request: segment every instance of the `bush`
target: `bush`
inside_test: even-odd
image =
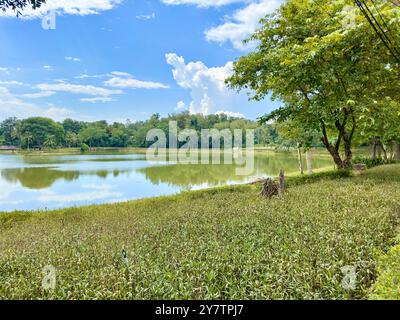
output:
[[[81,146],[81,152],[88,152],[90,149],[88,145],[84,143],[82,143]]]
[[[369,298],[373,300],[400,300],[400,244],[390,250],[387,254],[378,257],[378,267],[377,267],[379,276],[375,284],[372,289],[372,292]]]
[[[327,172],[315,173],[311,175],[307,175],[290,177],[287,178],[287,185],[288,187],[292,187],[304,184],[312,183],[317,182],[323,180],[334,180],[339,179],[348,178],[352,176],[352,174],[350,170],[338,170],[336,171],[331,171]]]
[[[382,158],[378,158],[372,159],[368,157],[357,157],[353,159],[353,163],[356,164],[365,164],[368,168],[372,168],[378,166],[395,163],[395,161],[391,160],[385,160]]]

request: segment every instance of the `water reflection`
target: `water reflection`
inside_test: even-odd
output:
[[[238,176],[236,173],[237,165],[195,165],[171,164],[160,162],[147,162],[142,154],[128,154],[102,155],[98,154],[59,156],[25,156],[0,154],[0,211],[50,209],[71,206],[118,202],[127,200],[173,194],[186,190],[244,182],[258,178],[275,175],[282,169],[289,173],[298,171],[298,163],[295,155],[269,152],[268,154],[257,154],[255,158],[255,168],[251,176]],[[314,157],[313,165],[315,169],[333,165],[328,157]]]
[[[180,164],[164,166],[155,166],[147,167],[137,170],[144,174],[146,178],[156,185],[163,183],[170,185],[177,186],[187,189],[197,186],[219,186],[228,183],[237,183],[249,181],[261,177],[265,177],[276,176],[280,169],[284,169],[287,173],[294,173],[298,171],[299,164],[297,159],[290,154],[277,155],[272,153],[269,156],[259,155],[255,157],[255,161],[254,172],[249,176],[238,176],[235,170],[239,167],[235,165],[193,165],[189,164],[185,165]],[[332,165],[331,159],[323,157],[312,160],[314,169],[324,168]],[[306,166],[305,162],[303,165]]]
[[[76,170],[72,171],[68,171],[58,170],[52,167],[34,167],[32,168],[27,168],[5,169],[1,170],[1,177],[7,182],[15,184],[19,183],[24,187],[30,189],[46,189],[52,186],[56,181],[61,180],[68,182],[76,180],[85,175],[92,175],[105,180],[110,174],[115,178],[124,173],[129,173],[131,170],[118,170],[116,169],[108,171],[109,170],[79,171]]]

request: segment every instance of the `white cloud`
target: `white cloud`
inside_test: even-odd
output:
[[[12,86],[22,86],[25,84],[23,83],[18,81],[12,80],[14,81],[0,81],[0,85],[9,86],[7,85]]]
[[[214,113],[222,108],[231,105],[236,93],[230,90],[228,90],[225,84],[225,79],[231,75],[232,71],[232,62],[228,62],[225,66],[221,67],[208,68],[203,62],[190,62],[186,64],[184,58],[172,53],[166,55],[167,63],[173,66],[173,76],[179,86],[185,89],[190,90],[192,101],[189,106],[190,113],[198,113],[207,114]]]
[[[96,97],[92,98],[82,98],[79,100],[83,102],[94,103],[104,103],[113,101],[115,100],[110,97]]]
[[[241,113],[237,112],[225,111],[218,111],[214,114],[219,115],[224,114],[228,116],[228,117],[241,118],[245,118],[245,116]]]
[[[75,77],[75,79],[83,79],[98,78],[103,78],[107,76],[107,75],[102,74],[96,75],[80,74],[80,75]]]
[[[202,8],[214,7],[218,7],[235,3],[246,2],[248,2],[248,0],[162,0],[163,3],[170,5],[195,5]]]
[[[187,108],[191,114],[202,114],[206,115],[211,114],[224,113],[233,117],[244,117],[242,112],[249,108],[257,107],[258,103],[250,100],[245,92],[238,93],[230,89],[226,86],[225,81],[233,72],[233,62],[227,62],[223,67],[214,67],[210,68],[200,61],[196,62],[185,62],[184,58],[174,53],[166,54],[166,61],[173,67],[172,71],[174,79],[180,87],[189,91],[191,97],[191,101],[188,105],[181,101],[177,104],[178,109],[181,107]],[[265,105],[262,112],[265,112]],[[267,105],[268,108],[272,107]]]
[[[49,97],[55,94],[55,92],[53,91],[39,91],[41,92],[33,93],[23,94],[22,97],[30,99],[35,99],[40,98]]]
[[[254,43],[244,45],[242,41],[249,37],[256,30],[259,25],[259,21],[268,14],[274,12],[280,5],[284,1],[280,0],[259,0],[259,1],[250,3],[245,8],[237,10],[231,17],[228,17],[226,22],[216,27],[210,29],[205,32],[207,40],[222,43],[229,41],[236,49],[245,50],[254,46]]]
[[[22,13],[22,18],[30,19],[39,18],[45,16],[48,12],[52,10],[56,11],[58,15],[68,14],[69,15],[87,15],[98,14],[104,11],[113,9],[114,7],[122,2],[122,0],[56,0],[58,1],[52,0],[54,1],[46,1],[46,4],[42,5],[41,8],[34,10],[30,7],[25,9]],[[11,10],[7,10],[6,12],[2,12],[1,16],[15,17],[15,13]]]
[[[115,71],[110,74],[114,77],[104,82],[104,84],[110,87],[119,88],[143,89],[166,89],[170,87],[158,82],[147,81],[143,81],[139,80],[133,78],[129,73]]]
[[[68,56],[69,57],[65,57],[65,60],[70,61],[76,62],[80,62],[81,61],[80,58]]]
[[[111,72],[112,77],[113,76],[124,77],[131,77],[131,74],[130,74],[126,72],[115,71]]]
[[[99,200],[103,200],[109,198],[121,198],[123,195],[123,193],[117,192],[113,192],[106,190],[101,191],[85,192],[66,194],[68,195],[62,194],[58,194],[54,192],[48,192],[44,193],[37,198],[43,202],[52,202],[61,203],[80,202]]]
[[[180,100],[177,104],[176,108],[174,109],[177,111],[185,110],[187,108],[185,102],[181,101]]]
[[[153,11],[153,13],[146,15],[138,15],[137,14],[136,19],[141,20],[151,20],[156,18],[156,15]]]
[[[43,83],[36,86],[38,89],[43,91],[64,92],[76,94],[82,94],[94,96],[108,97],[112,95],[120,94],[124,93],[120,90],[113,90],[94,86],[90,85],[86,85],[72,84],[64,82],[56,83],[51,84],[47,83]]]
[[[47,70],[53,70],[53,67],[49,65],[44,65],[43,68]]]
[[[62,120],[70,116],[75,112],[65,108],[60,108],[53,105],[46,107],[40,107],[34,104],[28,103],[19,98],[11,93],[8,89],[4,87],[0,87],[0,119],[11,117],[25,118],[30,117],[37,116],[48,117],[52,118],[56,120]]]

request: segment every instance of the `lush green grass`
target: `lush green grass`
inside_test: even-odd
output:
[[[168,299],[221,298],[244,299],[333,299],[366,298],[376,276],[376,252],[385,252],[392,246],[399,222],[400,192],[400,165],[392,165],[373,169],[355,177],[334,179],[322,177],[305,184],[293,183],[284,196],[268,200],[260,197],[258,185],[231,187],[182,194],[177,196],[137,201],[121,204],[68,209],[45,213],[24,213],[4,214],[0,215],[0,298],[145,299],[151,298]],[[57,268],[57,286],[54,292],[46,292],[41,287],[43,266],[52,265]],[[343,275],[341,269],[345,266],[357,266],[357,289],[348,291],[341,286]],[[129,263],[126,267],[122,254],[123,249],[127,250]]]

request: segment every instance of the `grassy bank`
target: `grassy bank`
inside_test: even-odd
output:
[[[143,200],[120,204],[67,209],[44,213],[0,214],[0,298],[145,299],[176,299],[230,298],[235,299],[333,299],[366,298],[377,276],[376,257],[378,252],[385,252],[393,245],[400,217],[400,165],[392,165],[373,169],[352,178],[320,177],[305,184],[295,181],[284,196],[266,200],[259,197],[259,186],[255,185],[222,188],[154,199]],[[345,290],[342,286],[343,275],[341,268],[345,266],[357,266],[357,287],[353,290]],[[57,285],[54,291],[42,290],[43,268],[48,265],[54,266],[57,271]],[[127,250],[127,261],[123,259],[122,249]]]

